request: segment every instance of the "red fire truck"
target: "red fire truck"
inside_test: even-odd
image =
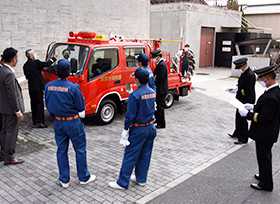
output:
[[[54,53],[58,53],[57,61],[49,67],[44,68],[43,75],[46,83],[56,79],[56,69],[58,60],[63,58],[63,51],[67,50],[71,53],[69,59],[71,63],[71,74],[67,79],[74,82],[79,85],[85,99],[86,117],[95,115],[99,124],[108,124],[112,122],[117,112],[122,113],[127,101],[129,95],[126,91],[126,83],[132,84],[132,88],[136,90],[135,78],[131,75],[137,68],[137,61],[135,57],[141,53],[145,53],[150,56],[149,52],[156,49],[160,49],[160,46],[163,40],[140,40],[136,39],[124,40],[116,40],[114,37],[106,41],[105,36],[97,34],[93,32],[73,32],[71,31],[67,42],[50,43],[48,50],[46,60],[49,60]],[[172,61],[170,57],[170,52],[163,52],[163,56],[168,68],[168,76],[169,92],[166,97],[166,108],[170,108],[175,100],[179,100],[179,96],[186,96],[191,89],[191,85],[190,78],[182,83],[182,75],[178,72],[172,72],[170,68]],[[151,59],[149,65],[152,71],[155,69],[156,64]],[[180,68],[180,59],[178,65]],[[181,46],[182,50],[182,43],[180,40]],[[147,42],[152,42],[151,45]]]

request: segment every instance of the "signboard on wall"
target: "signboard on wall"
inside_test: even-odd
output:
[[[231,52],[231,47],[222,47],[222,51],[225,52]]]
[[[231,46],[231,41],[224,40],[226,41],[222,41],[222,45],[226,45]]]

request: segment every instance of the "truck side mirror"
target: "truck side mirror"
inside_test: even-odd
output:
[[[71,73],[76,73],[77,71],[77,65],[78,67],[77,63],[77,59],[73,58],[72,57],[70,61],[71,67]]]

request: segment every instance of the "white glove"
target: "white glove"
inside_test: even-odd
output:
[[[130,142],[128,140],[128,130],[125,130],[125,128],[122,132],[120,141],[118,142],[122,145],[125,146],[129,146],[130,144]]]
[[[238,109],[239,113],[242,117],[246,117],[249,111],[245,109]]]
[[[85,110],[78,113],[78,114],[80,118],[85,118]]]
[[[245,105],[244,103],[244,108],[247,110],[253,110],[254,108],[254,104],[252,104],[246,103]]]

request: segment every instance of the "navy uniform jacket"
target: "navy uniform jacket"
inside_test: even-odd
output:
[[[157,92],[155,92],[159,95],[166,94],[168,93],[168,82],[167,67],[164,61],[162,59],[157,65],[154,71],[154,76],[157,89]]]
[[[154,114],[155,106],[156,94],[154,90],[150,88],[147,84],[142,84],[134,91],[129,95],[129,97],[127,105],[127,112],[125,116],[125,125],[123,129],[128,130],[130,126],[134,123],[143,124],[148,123],[154,120]]]
[[[74,116],[78,114],[78,112],[85,110],[85,102],[80,89],[78,85],[73,82],[66,80],[57,79],[53,81],[46,84],[45,91],[45,96],[46,106],[49,113],[54,116],[63,117],[67,117]]]
[[[28,81],[28,86],[30,91],[43,90],[44,90],[45,84],[45,82],[41,72],[42,72],[43,68],[46,67],[50,66],[52,63],[56,61],[56,58],[54,57],[49,60],[50,61],[44,62],[39,61],[41,60],[36,60],[28,59],[26,63],[24,64],[23,68],[24,74],[26,78]]]
[[[147,67],[143,68],[146,69],[149,73],[149,79],[148,86],[154,90],[156,93],[156,86],[154,77],[153,73],[148,65]]]
[[[252,120],[252,121],[249,132],[249,137],[254,140],[260,142],[277,142],[279,132],[279,128],[280,106],[280,90],[279,85],[268,90],[258,98],[257,104],[254,107],[254,113],[250,112],[247,115],[247,119]]]
[[[241,75],[238,81],[238,90],[236,96],[237,99],[243,103],[249,103],[254,104],[256,96],[255,95],[255,84],[256,78],[254,73],[248,66],[248,69],[243,73]]]

